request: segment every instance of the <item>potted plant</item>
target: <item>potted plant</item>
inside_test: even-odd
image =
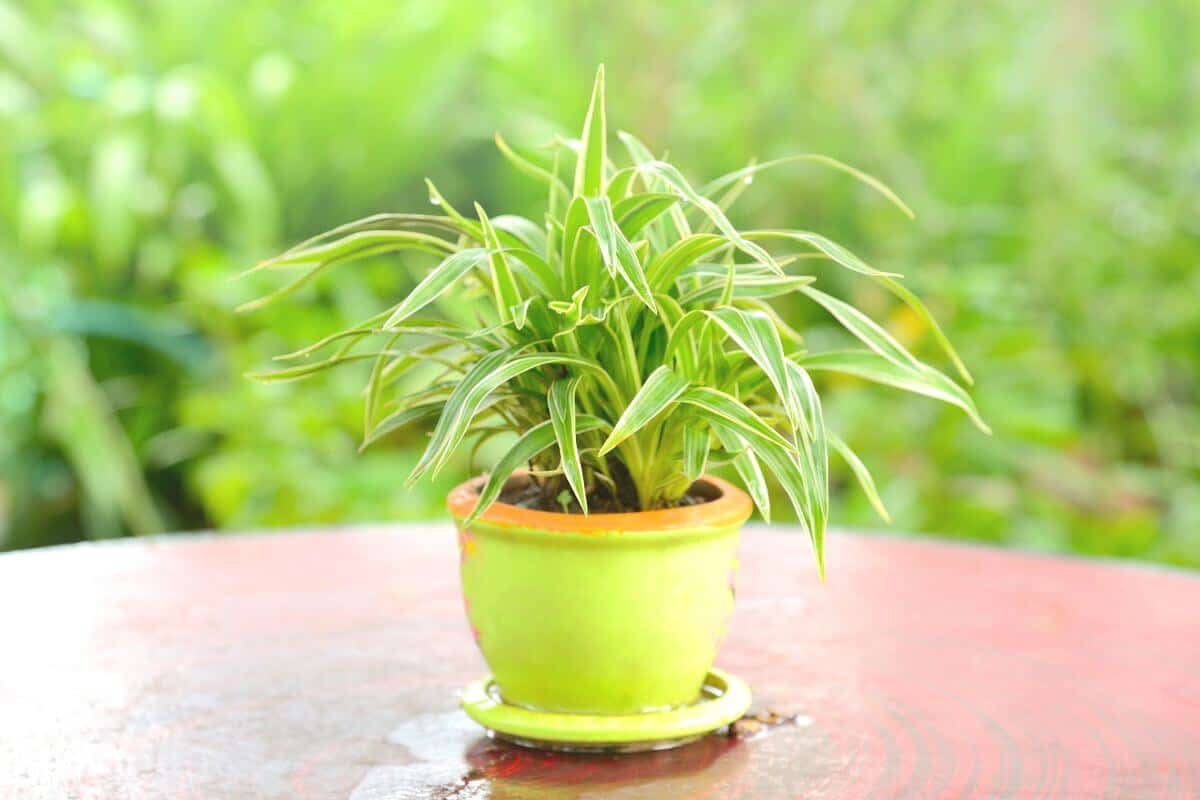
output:
[[[434,214],[381,214],[334,229],[258,265],[255,270],[300,270],[297,279],[246,308],[279,299],[343,262],[401,252],[429,259],[434,266],[392,307],[283,358],[290,365],[256,376],[271,381],[298,379],[341,364],[365,360],[373,364],[365,390],[366,446],[411,423],[432,421],[432,433],[409,482],[440,471],[467,437],[516,436],[488,474],[454,489],[447,503],[460,531],[461,573],[467,615],[493,677],[470,686],[462,698],[468,713],[491,729],[519,741],[564,746],[666,746],[726,724],[744,712],[750,697],[743,683],[711,666],[733,603],[732,576],[738,532],[754,506],[769,520],[768,475],[778,484],[811,540],[822,575],[830,449],[844,458],[880,514],[885,513],[865,465],[825,423],[813,373],[840,372],[954,403],[985,429],[967,393],[949,377],[922,362],[863,312],[822,290],[795,268],[813,256],[882,285],[922,318],[966,382],[971,378],[925,306],[896,280],[820,234],[792,229],[738,229],[726,214],[755,173],[800,160],[835,168],[879,192],[904,212],[909,209],[879,181],[825,156],[803,155],[745,167],[698,188],[627,132],[617,134],[629,158],[623,166],[610,155],[601,67],[579,141],[555,140],[545,165],[519,154],[497,135],[498,149],[516,168],[548,188],[545,220],[460,212],[429,183]],[[818,353],[771,308],[771,299],[797,293],[821,307],[863,346]],[[419,386],[398,390],[406,373],[432,364],[439,372]],[[706,473],[715,465],[729,465],[747,492]],[[477,316],[474,324],[453,321],[464,308]],[[452,314],[430,315],[435,303]]]

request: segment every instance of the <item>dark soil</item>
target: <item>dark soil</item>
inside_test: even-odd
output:
[[[566,508],[557,500],[565,487],[560,481],[539,481],[527,475],[518,474],[509,479],[502,491],[499,500],[505,503],[526,509],[562,513],[583,513],[573,496]],[[643,510],[634,503],[632,494],[627,492],[623,498],[614,497],[611,492],[594,492],[588,495],[589,513],[609,513],[634,512]],[[707,482],[701,480],[694,483],[679,501],[670,507],[679,507],[697,505],[712,501],[720,497],[720,491]]]

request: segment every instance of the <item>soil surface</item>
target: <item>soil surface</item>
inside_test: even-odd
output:
[[[562,494],[562,489],[554,482],[541,483],[527,475],[516,475],[507,482],[498,499],[504,503],[526,509],[562,513],[583,513],[573,496],[565,507],[558,499]],[[694,483],[677,503],[659,508],[668,508],[698,505],[717,499],[720,495],[719,490],[701,479]],[[610,494],[593,493],[588,496],[589,513],[608,513],[633,512],[644,510],[620,502]]]

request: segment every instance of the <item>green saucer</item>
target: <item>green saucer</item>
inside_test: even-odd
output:
[[[749,707],[751,700],[750,690],[742,680],[714,667],[705,679],[700,698],[692,704],[675,709],[624,715],[596,715],[543,712],[505,703],[490,676],[470,683],[463,692],[460,703],[468,715],[496,736],[521,745],[546,749],[578,751],[634,751],[666,749],[688,743],[741,717]]]

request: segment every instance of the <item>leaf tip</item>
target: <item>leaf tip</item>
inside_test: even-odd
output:
[[[259,261],[253,266],[229,276],[226,280],[228,282],[233,282],[241,280],[268,267],[274,261],[269,259]]]

